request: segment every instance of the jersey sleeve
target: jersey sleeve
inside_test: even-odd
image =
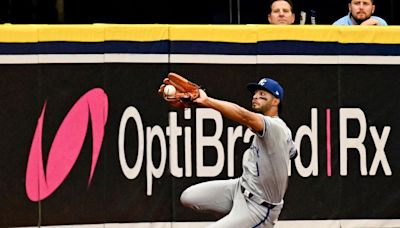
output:
[[[283,130],[279,123],[273,118],[268,116],[262,116],[264,124],[264,127],[262,131],[255,134],[259,137],[264,137],[268,139],[266,140],[273,140],[275,136],[276,137],[279,136],[279,132]]]
[[[292,134],[290,130],[283,122],[281,119],[267,116],[263,116],[264,124],[264,128],[262,132],[258,133],[257,132],[257,137],[264,138],[262,141],[270,146],[274,147],[275,143],[282,142],[286,145],[281,145],[281,149],[283,149],[289,153],[289,157],[290,159],[294,159],[297,155],[298,154],[297,149],[294,142],[292,138]]]
[[[269,127],[270,123],[268,123],[269,121],[265,119],[269,117],[265,116],[260,115],[260,116],[263,120],[264,125],[263,130],[259,132],[255,132],[256,136],[260,137],[264,137],[266,133],[266,130],[271,127]]]

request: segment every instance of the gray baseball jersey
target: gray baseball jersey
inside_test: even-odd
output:
[[[264,124],[264,131],[255,135],[251,146],[245,153],[243,157],[243,173],[241,177],[241,184],[249,191],[260,198],[272,204],[278,205],[283,203],[283,198],[287,187],[288,179],[288,166],[290,161],[290,157],[296,152],[295,145],[293,141],[291,132],[283,120],[278,117],[263,116]]]
[[[205,182],[194,185],[185,190],[181,196],[181,200],[182,204],[195,210],[202,211],[211,211],[226,215],[214,223],[210,224],[207,228],[255,227],[260,228],[272,228],[277,220],[283,206],[283,197],[287,187],[289,158],[293,156],[296,152],[295,146],[292,140],[291,132],[284,122],[278,117],[271,117],[263,116],[264,124],[264,131],[255,135],[251,146],[245,153],[243,159],[243,175],[239,178],[224,180],[218,180]],[[277,205],[273,207],[263,205],[266,202]]]

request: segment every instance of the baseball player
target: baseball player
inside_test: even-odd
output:
[[[241,177],[235,179],[204,182],[187,188],[182,194],[180,199],[183,205],[198,211],[211,212],[223,216],[219,220],[207,227],[225,227],[229,228],[236,227],[244,228],[249,227],[273,227],[278,219],[284,203],[283,198],[288,184],[288,166],[290,159],[295,157],[297,153],[292,137],[291,131],[282,119],[278,116],[280,105],[283,99],[284,91],[278,82],[269,78],[263,78],[257,83],[251,83],[246,86],[253,95],[252,100],[252,112],[233,103],[208,97],[204,90],[200,90],[200,96],[192,101],[199,106],[215,109],[225,117],[249,127],[255,134],[253,141],[249,149],[243,154],[243,173]]]

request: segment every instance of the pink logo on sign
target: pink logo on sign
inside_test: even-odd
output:
[[[42,133],[43,129],[44,115],[46,108],[46,102],[44,105],[36,127],[29,155],[26,174],[26,192],[29,199],[33,201],[39,201],[44,199],[51,195],[63,182],[71,170],[77,159],[81,151],[89,124],[89,120],[91,120],[92,132],[92,160],[88,185],[89,187],[92,180],[101,148],[108,111],[108,100],[107,96],[101,88],[96,88],[89,91],[80,98],[73,106],[64,119],[57,132],[51,146],[46,167],[46,173],[44,170],[42,155]]]

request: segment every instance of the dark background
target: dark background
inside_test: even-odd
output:
[[[155,23],[162,24],[266,24],[269,4],[269,0],[197,0],[193,1],[183,0],[111,0],[7,0],[2,0],[0,4],[0,23],[27,24],[76,24],[99,23],[144,24],[151,24]],[[310,11],[314,9],[317,13],[316,20],[317,24],[331,24],[348,12],[347,6],[348,0],[293,0],[297,24],[299,20],[299,11],[305,11],[309,17]],[[400,25],[400,14],[395,13],[400,7],[400,2],[393,0],[375,0],[376,8],[375,15],[382,17],[391,25]],[[306,24],[311,23],[308,17]]]
[[[400,147],[398,142],[400,121],[393,110],[400,110],[400,102],[392,98],[399,97],[399,90],[386,90],[391,87],[398,88],[400,84],[398,78],[399,66],[367,65],[297,65],[261,64],[257,65],[191,64],[70,64],[0,65],[2,76],[0,82],[0,104],[2,108],[0,112],[0,146],[3,150],[0,154],[0,194],[4,196],[0,209],[0,227],[10,227],[44,225],[175,221],[211,221],[215,219],[212,215],[197,213],[182,207],[178,199],[183,190],[193,184],[209,180],[228,179],[226,162],[223,171],[217,177],[197,177],[195,169],[195,109],[191,110],[192,120],[183,120],[183,110],[172,109],[154,93],[166,72],[170,70],[189,76],[194,81],[207,87],[208,94],[214,97],[233,101],[248,109],[250,96],[244,85],[268,74],[285,85],[285,108],[282,116],[291,128],[294,136],[301,125],[311,126],[311,108],[318,109],[318,153],[319,175],[312,177],[301,177],[293,165],[281,220],[370,219],[399,219],[398,205],[400,201],[399,188]],[[91,128],[89,130],[79,158],[67,178],[51,196],[39,202],[30,201],[25,192],[25,172],[32,138],[38,118],[45,102],[47,107],[44,119],[43,144],[44,164],[57,130],[67,112],[82,94],[95,87],[104,89],[108,96],[109,108],[103,145],[91,186],[87,187],[91,158]],[[118,132],[122,114],[129,105],[138,108],[144,127],[160,126],[164,131],[168,123],[168,112],[177,111],[179,125],[192,127],[192,177],[177,178],[168,172],[168,157],[165,169],[161,178],[153,180],[152,196],[146,196],[146,157],[139,176],[132,180],[126,179],[120,167],[118,153]],[[339,110],[346,107],[363,109],[369,126],[376,126],[380,136],[384,126],[390,126],[391,130],[385,149],[386,155],[392,171],[392,176],[384,175],[381,164],[375,176],[360,176],[358,152],[350,149],[348,153],[348,176],[341,176],[339,168]],[[332,176],[326,176],[325,111],[328,107],[332,112]],[[136,159],[137,138],[135,124],[131,121],[126,129],[125,152],[128,164],[132,167]],[[242,153],[249,145],[238,139],[235,149],[235,178],[241,174]],[[365,142],[368,171],[375,155],[375,146],[368,130]],[[311,155],[308,139],[304,137],[300,152],[303,165],[307,166]],[[225,119],[221,141],[226,149],[227,128],[236,124]],[[160,157],[156,139],[152,153],[154,164],[158,166]],[[206,163],[213,164],[215,154],[211,147],[205,154]],[[349,135],[358,133],[359,127],[356,121],[349,125]],[[184,155],[180,149],[178,163],[183,167]],[[205,122],[205,129],[213,129],[213,121]],[[183,147],[183,138],[179,137],[179,149]],[[229,82],[229,87],[221,86]],[[382,99],[387,101],[383,106]]]

